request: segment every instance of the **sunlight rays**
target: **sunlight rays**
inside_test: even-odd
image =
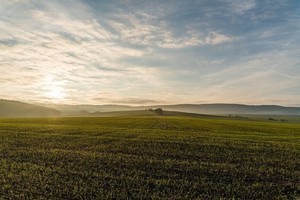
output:
[[[55,76],[51,75],[47,75],[43,83],[42,84],[43,95],[45,98],[55,102],[60,102],[66,99],[67,93],[65,87],[65,81],[58,80]]]

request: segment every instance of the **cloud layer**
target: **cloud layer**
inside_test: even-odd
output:
[[[1,85],[0,98],[23,100],[31,102],[80,103],[102,104],[107,103],[130,104],[134,105],[170,103],[227,102],[238,103],[295,105],[300,101],[300,69],[299,62],[300,44],[299,23],[300,4],[297,0],[292,1],[282,0],[275,3],[271,1],[240,0],[190,1],[139,1],[135,0],[102,2],[89,0],[44,1],[30,0],[14,1],[2,0],[0,7],[0,87]]]

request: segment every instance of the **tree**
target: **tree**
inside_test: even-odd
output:
[[[163,109],[161,108],[156,108],[154,111],[155,113],[159,115],[163,115]]]

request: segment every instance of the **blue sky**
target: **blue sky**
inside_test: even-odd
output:
[[[187,1],[177,0],[121,0],[117,1],[91,0],[43,0],[1,0],[0,9],[0,98],[34,102],[47,102],[73,104],[121,104],[136,105],[190,103],[235,103],[258,104],[300,105],[300,0],[191,0]]]

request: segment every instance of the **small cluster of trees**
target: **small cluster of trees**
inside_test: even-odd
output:
[[[273,118],[268,118],[268,120],[273,121],[277,121],[286,122],[288,120],[282,119],[278,120]]]
[[[161,108],[152,109],[154,108],[147,108],[149,109],[145,109],[147,110],[155,113],[159,115],[163,115],[163,109]]]

